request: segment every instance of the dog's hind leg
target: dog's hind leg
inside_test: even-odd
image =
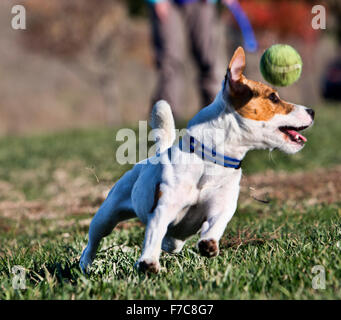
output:
[[[82,254],[80,261],[80,266],[83,272],[87,272],[93,261],[95,257],[97,249],[99,245],[102,238],[110,234],[114,228],[119,222],[132,218],[136,216],[134,212],[128,208],[121,205],[118,207],[114,207],[107,203],[104,203],[96,214],[91,222],[89,230],[89,236],[88,243],[85,249]]]
[[[115,186],[111,190],[107,198],[103,203],[91,222],[89,230],[89,236],[88,243],[82,254],[80,261],[80,266],[83,272],[87,272],[95,257],[97,249],[102,238],[110,234],[114,227],[120,222],[132,218],[136,216],[131,204],[131,190],[135,180],[131,176],[131,170],[127,175],[117,182]]]

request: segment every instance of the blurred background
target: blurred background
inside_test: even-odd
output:
[[[243,175],[237,213],[228,226],[221,242],[220,260],[200,259],[190,248],[174,265],[177,270],[149,280],[132,273],[133,265],[138,256],[143,237],[143,229],[137,221],[123,222],[104,242],[96,272],[89,278],[80,277],[78,266],[79,256],[85,245],[90,222],[112,186],[131,166],[117,164],[115,152],[122,142],[115,140],[118,129],[129,127],[138,132],[138,120],[148,120],[153,94],[158,83],[148,6],[144,0],[0,0],[0,299],[121,299],[196,299],[330,299],[341,298],[340,282],[341,156],[341,0],[312,1],[296,0],[241,0],[240,4],[251,21],[259,46],[256,52],[247,54],[246,77],[263,81],[259,69],[260,58],[265,49],[276,43],[288,43],[297,49],[303,60],[303,73],[298,82],[279,91],[284,99],[313,108],[316,112],[314,126],[305,133],[308,141],[302,152],[292,155],[261,150],[249,152],[243,162]],[[217,5],[218,22],[211,31],[218,39],[218,80],[222,82],[229,61],[236,47],[243,44],[242,36],[234,17],[219,1]],[[183,128],[188,120],[202,107],[198,86],[198,71],[189,50],[185,50],[183,69],[177,78],[184,81],[180,107],[177,111],[178,127]],[[313,290],[310,271],[313,265],[326,266],[327,284],[324,290]],[[11,266],[22,265],[27,271],[27,290],[13,290]],[[12,30],[12,6],[22,4],[26,9],[26,30]],[[316,4],[326,7],[326,30],[312,29],[312,7]],[[180,36],[182,42],[187,29],[182,20]],[[232,264],[232,276],[225,277]],[[194,246],[194,238],[187,248]]]
[[[82,199],[109,187],[130,166],[121,166],[116,163],[115,151],[119,144],[115,139],[116,131],[123,127],[137,128],[139,120],[148,120],[152,97],[158,82],[148,4],[143,0],[34,0],[16,1],[15,4],[23,4],[26,9],[26,30],[15,30],[11,27],[13,0],[1,0],[0,8],[0,200],[20,200],[49,199],[61,195],[59,205],[67,206],[65,198],[71,196],[70,202],[82,201],[72,195],[82,185]],[[283,0],[241,0],[240,4],[249,18],[259,45],[257,52],[247,53],[246,75],[252,79],[263,81],[259,69],[260,58],[265,49],[276,43],[289,43],[298,50],[303,60],[303,74],[297,83],[285,88],[279,88],[282,98],[314,108],[317,114],[314,128],[306,133],[309,141],[303,151],[293,156],[277,152],[268,153],[263,151],[250,152],[245,159],[244,174],[262,173],[268,170],[281,171],[309,170],[333,168],[341,163],[341,128],[339,124],[341,113],[341,5],[339,0],[318,1],[326,8],[326,30],[315,30],[312,26],[314,1]],[[224,77],[228,63],[236,47],[244,44],[241,32],[231,11],[217,1],[217,22],[212,32],[217,37],[218,77],[219,84]],[[189,50],[185,50],[180,78],[184,80],[180,107],[177,111],[178,126],[182,128],[191,117],[202,107],[197,82],[198,71]],[[336,181],[341,175],[341,167],[337,166],[337,174],[333,171],[336,180],[328,190],[334,196],[340,194]],[[185,47],[190,45],[185,40],[186,26],[183,20],[179,19],[181,30],[179,36]],[[317,189],[326,190],[323,180]],[[94,184],[101,188],[93,189]],[[95,200],[97,206],[101,200]]]
[[[13,0],[1,0],[0,7],[0,135],[53,131],[69,128],[78,128],[132,124],[148,118],[152,94],[157,80],[154,64],[154,53],[151,43],[151,33],[147,6],[144,0],[48,0],[36,0],[16,1],[15,4],[23,4],[27,12],[27,30],[12,30],[11,25]],[[327,30],[314,30],[311,26],[313,15],[311,11],[314,1],[242,0],[241,4],[252,23],[259,45],[259,51],[247,55],[247,77],[262,81],[259,69],[259,61],[264,49],[275,43],[288,43],[295,47],[302,56],[304,64],[302,78],[294,85],[280,90],[282,96],[288,100],[313,107],[325,102],[327,70],[333,83],[340,81],[340,60],[341,17],[340,0],[318,1],[327,7]],[[220,18],[216,32],[219,42],[219,78],[223,79],[229,59],[237,46],[243,44],[240,31],[231,13],[219,5],[218,10]],[[182,96],[183,107],[178,116],[184,119],[190,118],[201,107],[195,82],[196,70],[188,53],[184,66],[185,89]]]

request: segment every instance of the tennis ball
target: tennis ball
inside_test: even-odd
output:
[[[276,86],[282,86],[282,87],[291,85],[299,79],[302,71],[302,60],[298,52],[292,47],[288,45],[281,44],[277,44],[272,46],[266,50],[261,58],[260,63],[260,69],[263,76],[266,81]]]

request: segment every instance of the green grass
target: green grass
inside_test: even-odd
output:
[[[78,225],[77,221],[68,227],[52,231],[48,228],[57,221],[42,222],[42,226],[38,229],[33,222],[26,221],[25,229],[33,231],[31,236],[14,233],[1,238],[0,265],[0,299],[323,299],[341,299],[341,261],[340,246],[341,234],[340,217],[341,211],[335,206],[319,206],[297,210],[281,208],[276,205],[261,207],[255,212],[255,208],[245,208],[239,211],[229,225],[221,242],[221,253],[217,258],[209,259],[199,256],[194,247],[196,238],[189,241],[182,253],[178,255],[162,254],[161,263],[163,270],[157,275],[149,275],[139,274],[132,268],[140,253],[140,247],[143,240],[143,228],[136,226],[126,229],[117,230],[104,240],[90,276],[85,276],[80,273],[78,267],[78,260],[80,253],[86,242],[86,230]],[[14,290],[12,286],[13,276],[10,269],[15,265],[21,265],[27,269],[26,282],[26,290]],[[316,265],[323,265],[326,271],[326,289],[316,290],[312,288],[312,268]]]
[[[36,218],[22,215],[20,219],[0,214],[0,299],[341,299],[341,216],[340,203],[310,206],[306,204],[290,207],[279,203],[261,204],[254,201],[254,205],[241,206],[228,226],[222,239],[220,255],[212,259],[201,257],[194,247],[197,238],[190,239],[180,255],[161,254],[162,271],[157,275],[138,274],[133,267],[141,252],[144,228],[133,222],[130,228],[117,229],[104,240],[90,276],[81,275],[78,266],[78,260],[87,240],[88,222],[94,212],[84,211],[76,214]],[[16,191],[21,192],[27,200],[48,200],[47,187],[53,182],[56,169],[63,168],[73,177],[86,176],[92,186],[96,187],[97,181],[88,169],[92,168],[100,180],[112,182],[119,178],[129,166],[120,166],[115,163],[115,150],[117,146],[114,129],[71,130],[63,133],[24,137],[6,137],[0,139],[0,182],[6,182]],[[317,108],[316,125],[306,134],[309,143],[300,154],[288,156],[274,150],[270,159],[268,151],[250,152],[244,163],[244,173],[261,172],[268,169],[292,171],[299,170],[313,170],[320,167],[327,167],[341,163],[341,128],[337,119],[341,119],[341,108],[329,106]],[[26,290],[16,290],[12,288],[13,275],[11,271],[16,264],[26,268]],[[312,288],[312,268],[317,265],[325,266],[326,286],[325,290]],[[0,194],[0,201],[7,200],[10,193]]]

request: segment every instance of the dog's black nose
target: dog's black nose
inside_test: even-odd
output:
[[[306,109],[306,111],[311,117],[313,121],[315,116],[315,111],[312,109]]]

